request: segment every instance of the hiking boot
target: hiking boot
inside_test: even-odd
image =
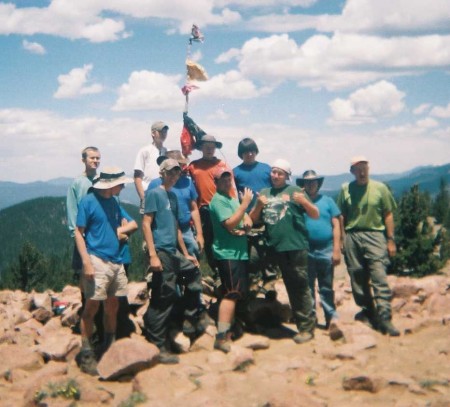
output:
[[[214,347],[214,349],[219,350],[225,353],[229,353],[231,350],[232,340],[231,342],[230,336],[231,336],[229,332],[225,332],[227,333],[218,333],[215,338]]]
[[[314,340],[314,335],[312,332],[306,331],[301,331],[294,336],[293,339],[296,344],[302,344],[311,341],[313,338]]]
[[[363,309],[357,313],[354,317],[355,321],[358,321],[363,323],[373,329],[376,330],[378,329],[378,325],[377,318],[371,313],[366,309]]]
[[[179,357],[176,355],[170,352],[165,349],[160,349],[160,353],[158,357],[158,362],[162,364],[178,364],[179,362]]]
[[[338,340],[344,337],[344,333],[343,332],[339,327],[336,321],[331,321],[329,325],[329,335],[331,340],[334,341]]]
[[[382,334],[391,336],[395,337],[400,336],[400,333],[398,329],[393,325],[391,320],[385,320],[387,319],[383,320],[380,320],[379,325],[379,329]]]
[[[94,351],[91,349],[81,349],[79,353],[77,354],[75,359],[77,364],[81,371],[90,375],[94,376],[98,376],[97,366],[97,362]]]

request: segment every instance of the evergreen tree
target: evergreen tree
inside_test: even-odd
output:
[[[40,291],[45,290],[46,288],[47,274],[49,265],[47,260],[42,253],[37,250],[31,243],[27,242],[22,246],[17,262],[11,265],[6,271],[2,284],[3,288],[16,289],[29,292],[34,289]]]
[[[433,206],[433,215],[435,218],[437,223],[449,226],[450,220],[450,195],[446,179],[442,177],[440,180],[440,185],[438,194],[436,196]]]
[[[408,273],[415,276],[421,276],[436,273],[442,265],[438,255],[434,255],[438,244],[436,238],[433,234],[433,228],[428,221],[427,216],[430,210],[430,203],[429,196],[419,191],[418,185],[414,185],[411,190],[403,195],[400,201],[396,216],[397,232],[397,254],[392,260],[392,270],[397,273]]]

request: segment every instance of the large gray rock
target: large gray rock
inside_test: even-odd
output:
[[[156,346],[143,340],[125,338],[114,342],[99,362],[97,368],[99,374],[102,379],[109,380],[114,380],[122,376],[133,375],[142,370],[147,369],[153,366],[158,362],[159,350]]]

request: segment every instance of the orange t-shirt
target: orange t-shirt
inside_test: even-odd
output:
[[[233,180],[233,187],[229,194],[236,199],[237,195],[232,169],[223,161],[215,157],[213,160],[206,160],[202,158],[191,162],[189,166],[189,171],[195,185],[198,195],[198,206],[201,207],[209,204],[213,196],[216,192],[216,183],[215,185],[214,175],[219,168],[226,168],[231,173]]]

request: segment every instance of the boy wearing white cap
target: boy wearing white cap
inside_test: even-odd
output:
[[[271,177],[272,187],[261,190],[256,204],[250,213],[253,222],[264,222],[269,246],[274,252],[275,258],[281,271],[297,326],[299,332],[293,338],[295,342],[299,344],[307,342],[314,338],[315,314],[312,305],[312,297],[308,282],[307,265],[307,254],[308,246],[307,233],[304,218],[304,213],[313,218],[318,218],[319,212],[317,208],[305,195],[299,187],[287,184],[291,171],[289,162],[283,159],[277,159],[271,166]]]

